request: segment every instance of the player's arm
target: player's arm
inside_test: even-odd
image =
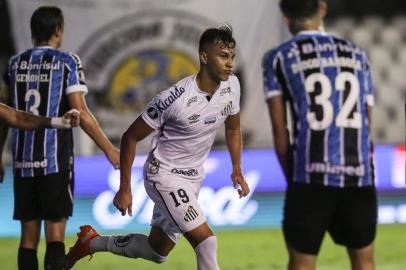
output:
[[[10,126],[20,129],[29,130],[41,128],[71,128],[79,125],[79,112],[75,110],[68,111],[63,117],[54,118],[50,118],[41,116],[37,116],[32,114],[21,111],[16,110],[4,104],[0,104],[0,119]]]
[[[2,183],[4,178],[4,168],[2,158],[4,147],[8,132],[9,125],[4,121],[0,121],[0,183]],[[9,87],[5,84],[1,87],[0,92],[0,102],[4,103],[9,104],[10,99],[9,92]],[[3,113],[1,116],[3,117]]]
[[[110,141],[104,133],[101,128],[98,122],[94,116],[89,110],[85,98],[84,93],[80,91],[74,91],[67,95],[70,106],[80,112],[80,126],[87,134],[105,154],[111,163],[115,168],[119,168],[119,151]]]
[[[241,189],[239,192],[240,198],[247,196],[250,190],[246,182],[242,173],[241,163],[242,143],[242,137],[240,125],[240,114],[239,113],[228,116],[225,122],[225,137],[228,149],[230,154],[233,170],[231,176],[233,183],[235,189],[240,185]]]
[[[136,144],[142,140],[155,130],[145,122],[140,115],[132,124],[122,136],[121,140],[120,153],[120,185],[119,189],[114,198],[113,202],[116,208],[121,212],[124,217],[127,211],[129,216],[132,216],[132,206],[131,183],[131,174],[132,166],[134,161],[136,150]]]
[[[278,160],[281,166],[287,181],[290,181],[292,177],[292,166],[293,158],[292,147],[290,143],[289,136],[289,131],[287,125],[285,104],[282,95],[275,95],[267,100],[268,108],[270,116],[272,126],[274,145],[276,152]]]

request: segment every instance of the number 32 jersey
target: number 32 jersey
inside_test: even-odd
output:
[[[186,171],[195,168],[202,173],[196,177],[202,179],[203,175],[202,166],[213,144],[218,129],[228,116],[237,114],[240,109],[240,86],[237,76],[231,75],[227,81],[222,81],[219,87],[212,97],[208,101],[207,94],[199,89],[196,82],[196,74],[183,79],[170,88],[161,92],[155,96],[145,108],[141,116],[147,124],[158,131],[152,141],[153,148],[152,153],[161,163],[169,168],[173,168],[179,171]]]
[[[315,31],[303,31],[277,48],[269,51],[264,57],[263,62],[264,89],[266,98],[271,98],[280,94],[290,105],[294,134],[294,166],[293,182],[313,183],[339,187],[356,186],[368,186],[373,185],[373,171],[367,113],[367,107],[373,105],[373,91],[371,75],[367,58],[363,50],[348,41],[323,32]]]

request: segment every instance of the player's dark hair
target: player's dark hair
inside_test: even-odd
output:
[[[54,34],[59,30],[63,28],[64,24],[64,19],[62,11],[60,8],[53,6],[43,6],[36,9],[32,15],[30,23],[31,29],[32,40],[36,42],[45,42],[50,40],[53,34]]]
[[[210,28],[205,30],[202,34],[199,41],[199,52],[206,50],[207,46],[210,45],[214,43],[221,42],[223,46],[230,48],[234,48],[236,44],[236,42],[232,35],[232,28],[229,24],[225,24],[217,28]]]
[[[293,19],[301,19],[310,17],[316,14],[316,13],[318,9],[320,0],[281,0],[279,4],[281,9],[282,13],[286,16]]]

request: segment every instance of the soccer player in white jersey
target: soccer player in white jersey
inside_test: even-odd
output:
[[[121,211],[122,215],[132,215],[131,170],[135,155],[136,144],[157,129],[157,133],[153,140],[153,148],[144,166],[144,185],[149,196],[155,203],[149,236],[142,234],[134,233],[122,236],[100,236],[90,225],[82,226],[77,241],[66,256],[66,268],[69,269],[80,259],[95,252],[108,251],[115,254],[132,258],[142,258],[158,263],[163,263],[183,233],[195,250],[197,257],[197,270],[214,270],[219,269],[217,262],[217,239],[209,226],[197,200],[201,184],[204,178],[203,164],[211,148],[217,131],[223,122],[225,125],[225,134],[233,168],[231,180],[240,197],[245,197],[249,192],[249,188],[243,176],[241,168],[241,155],[242,145],[239,114],[240,86],[238,79],[232,73],[236,43],[232,35],[231,27],[209,28],[201,35],[199,45],[200,70],[197,74],[184,78],[168,89],[157,94],[123,135],[121,143],[121,174],[120,187],[113,201],[115,207]]]

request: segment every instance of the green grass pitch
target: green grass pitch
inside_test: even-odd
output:
[[[268,230],[217,231],[218,241],[218,254],[219,262],[221,270],[253,270],[286,269],[287,256],[280,228]],[[183,237],[170,255],[168,261],[162,265],[158,265],[139,259],[134,260],[105,253],[97,253],[90,262],[85,258],[78,262],[73,269],[82,270],[132,269],[143,270],[191,270],[196,269],[195,262],[195,255],[192,249]],[[399,270],[406,269],[406,223],[396,225],[379,225],[375,248],[377,270]],[[318,270],[343,270],[350,269],[345,249],[343,247],[334,245],[328,235],[324,240],[318,262]],[[17,270],[16,262],[18,243],[18,239],[12,238],[0,238],[0,269]],[[43,239],[40,245],[39,256],[40,269],[43,269],[44,244]],[[76,237],[69,237],[66,241],[66,247],[73,245]]]

